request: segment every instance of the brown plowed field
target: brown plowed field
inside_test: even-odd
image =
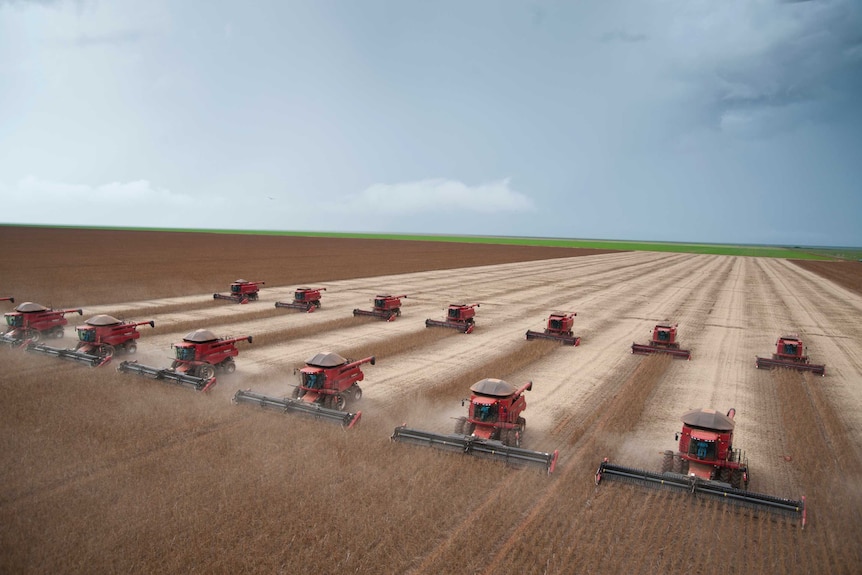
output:
[[[0,294],[60,306],[84,306],[83,319],[101,312],[157,323],[142,332],[137,360],[165,367],[172,343],[197,326],[228,335],[254,334],[254,345],[242,345],[237,369],[207,395],[117,372],[110,366],[96,370],[6,348],[0,349],[0,485],[0,573],[168,572],[365,573],[857,573],[862,571],[862,393],[862,295],[786,261],[705,255],[584,251],[426,243],[1,228]],[[746,450],[752,473],[750,490],[809,501],[809,524],[712,501],[610,481],[594,486],[593,475],[601,458],[658,471],[662,451],[673,448],[681,412],[701,406],[737,410],[736,446]],[[528,396],[526,448],[560,452],[559,467],[553,476],[388,440],[396,424],[449,433],[471,383],[482,376],[535,382]],[[292,367],[325,348],[353,357],[376,354],[377,365],[365,367],[362,425],[352,430],[230,403],[239,388],[286,396],[295,382]],[[789,330],[803,334],[814,362],[827,364],[827,376],[755,370],[753,356],[770,354],[777,336]],[[680,322],[682,344],[694,353],[691,362],[630,355],[632,341],[647,341],[652,324],[667,319]],[[577,349],[523,338],[526,329],[540,329],[552,310],[576,310]],[[423,325],[455,301],[481,302],[473,335]],[[407,293],[402,317],[391,323],[351,316],[352,308],[369,308],[374,293]],[[311,315],[273,308],[300,284],[327,286],[321,309]],[[267,281],[259,302],[242,306],[210,299],[237,277]],[[57,346],[73,346],[71,330]]]

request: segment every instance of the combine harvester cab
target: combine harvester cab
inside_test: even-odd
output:
[[[575,312],[555,312],[550,315],[547,321],[547,326],[543,332],[527,330],[526,335],[526,340],[542,339],[559,341],[562,345],[579,346],[581,338],[574,335],[572,330],[574,318],[578,314]]]
[[[230,294],[225,294],[213,293],[213,299],[219,299],[232,301],[239,304],[246,304],[250,301],[257,301],[259,298],[259,286],[264,285],[265,281],[249,281],[242,279],[238,279],[231,284],[230,289]]]
[[[249,391],[239,390],[234,397],[234,403],[249,403],[287,413],[297,413],[336,422],[349,429],[357,424],[361,417],[361,412],[348,412],[347,407],[358,402],[363,393],[357,382],[364,380],[364,374],[360,368],[364,363],[376,364],[376,358],[372,356],[356,361],[347,360],[335,352],[322,352],[308,359],[305,366],[299,370],[300,383],[295,389],[291,398],[275,398]]]
[[[234,359],[239,353],[236,343],[244,341],[252,344],[253,339],[251,335],[235,338],[218,338],[209,330],[199,329],[185,336],[182,342],[171,346],[175,351],[175,357],[170,368],[157,368],[143,365],[135,361],[124,361],[118,367],[118,371],[125,373],[133,373],[154,379],[163,380],[192,388],[199,391],[208,391],[216,382],[216,370],[232,373],[236,370]]]
[[[641,344],[633,343],[631,349],[632,353],[644,355],[653,354],[661,354],[670,355],[675,358],[690,360],[691,356],[690,350],[680,349],[680,345],[677,341],[677,336],[678,324],[666,324],[657,324],[653,329],[651,341],[647,344]]]
[[[462,404],[469,401],[468,416],[457,418],[454,434],[441,434],[409,428],[405,425],[396,427],[391,437],[393,441],[423,445],[488,458],[518,466],[540,466],[550,474],[554,471],[558,457],[558,452],[549,453],[529,450],[521,447],[521,440],[526,427],[526,420],[520,415],[526,408],[526,401],[523,394],[532,388],[532,381],[517,389],[506,381],[487,377],[472,385],[470,400],[462,400]]]
[[[731,408],[726,415],[711,409],[699,409],[685,413],[682,418],[683,429],[675,435],[680,444],[676,453],[669,450],[664,453],[661,472],[654,472],[612,464],[606,458],[600,465],[595,474],[596,486],[605,478],[622,480],[645,485],[686,491],[696,496],[716,497],[728,502],[800,518],[803,528],[806,521],[805,497],[795,500],[747,491],[749,479],[748,463],[743,453],[732,446],[735,410]]]
[[[74,349],[63,349],[51,347],[43,344],[33,343],[28,344],[27,351],[46,354],[86,364],[92,367],[97,367],[105,365],[110,362],[114,355],[118,352],[129,354],[135,353],[137,349],[136,341],[141,335],[137,327],[147,325],[154,327],[154,321],[132,322],[124,322],[108,315],[96,315],[86,321],[85,325],[76,327],[79,342]]]
[[[771,358],[766,358],[756,357],[756,368],[761,369],[785,368],[811,372],[823,376],[825,375],[825,365],[811,364],[809,357],[805,353],[805,348],[803,342],[797,334],[780,336],[776,343],[776,351]]]
[[[279,308],[295,309],[311,313],[321,306],[320,300],[322,291],[326,291],[326,287],[314,288],[301,287],[296,289],[293,302],[276,302],[274,307]]]
[[[353,316],[368,316],[380,318],[389,322],[401,316],[401,299],[406,299],[408,295],[377,295],[374,299],[374,305],[372,310],[353,309]]]
[[[41,341],[46,338],[61,339],[64,334],[64,327],[69,322],[64,316],[69,313],[77,313],[82,316],[82,309],[63,309],[57,310],[48,308],[40,304],[32,302],[25,302],[18,305],[14,311],[4,314],[7,326],[7,331],[0,336],[0,342],[15,347],[21,347],[28,343]]]
[[[452,304],[448,307],[446,320],[438,320],[426,319],[426,327],[443,327],[455,329],[463,333],[468,334],[473,332],[475,325],[475,308],[480,307],[479,303],[473,304]]]

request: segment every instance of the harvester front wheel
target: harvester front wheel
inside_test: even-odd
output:
[[[682,459],[678,455],[674,455],[673,457],[672,472],[678,474],[682,473]]]
[[[41,340],[41,333],[37,330],[32,329],[28,329],[25,333],[25,338],[33,342],[37,342]]]
[[[203,365],[198,368],[198,376],[203,379],[206,380],[212,379],[215,375],[215,370],[213,366],[206,364],[208,365]]]
[[[345,411],[347,400],[343,394],[339,394],[332,396],[331,405],[332,409],[340,411]]]
[[[719,476],[719,481],[726,483],[731,484],[732,476],[732,469],[725,467],[720,469]]]
[[[670,472],[672,470],[674,462],[674,455],[672,451],[668,450],[664,452],[661,470],[662,474]]]
[[[742,489],[742,484],[743,472],[738,469],[733,471],[730,477],[730,482],[731,486],[735,489]]]
[[[97,350],[98,356],[103,358],[108,357],[112,357],[114,353],[114,347],[108,344],[100,344]]]

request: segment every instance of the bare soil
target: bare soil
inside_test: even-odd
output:
[[[733,573],[858,573],[862,568],[862,523],[862,393],[862,296],[784,260],[642,252],[596,253],[448,244],[419,248],[420,242],[382,242],[373,247],[351,240],[310,241],[295,260],[284,254],[286,243],[259,244],[250,259],[229,250],[250,240],[239,237],[193,238],[194,234],[111,233],[110,257],[77,253],[90,232],[0,229],[6,249],[0,267],[0,294],[60,305],[84,305],[84,319],[100,312],[157,322],[142,332],[137,359],[155,367],[169,364],[170,344],[198,326],[227,335],[254,334],[254,344],[241,346],[237,370],[205,394],[103,368],[92,369],[12,349],[0,348],[0,572],[33,573],[147,572],[390,573],[705,573],[716,569]],[[746,450],[752,473],[751,490],[809,501],[809,524],[683,494],[609,482],[594,486],[593,475],[602,458],[658,471],[662,451],[673,448],[680,414],[695,407],[737,408],[735,446]],[[470,384],[483,376],[535,384],[527,396],[525,448],[561,452],[554,476],[388,440],[396,424],[450,433]],[[362,424],[353,430],[230,403],[238,388],[286,396],[296,381],[292,368],[325,348],[356,358],[376,355],[376,366],[364,366]],[[777,336],[788,330],[804,335],[812,360],[827,365],[827,376],[755,370],[754,356],[770,354]],[[683,346],[692,350],[692,361],[631,355],[631,342],[645,342],[654,323],[677,320]],[[549,311],[578,311],[575,328],[583,343],[575,348],[524,339],[526,329],[541,330]],[[442,318],[447,303],[480,302],[473,335],[424,326],[425,318]],[[409,294],[401,317],[391,323],[351,315],[381,291]],[[260,301],[243,306],[211,299],[237,277],[267,280]],[[274,308],[274,302],[290,298],[296,284],[327,286],[320,309],[310,314]],[[188,260],[176,246],[206,245],[221,244],[231,265],[218,264],[219,251],[203,249]],[[308,278],[292,274],[327,258],[342,263]],[[98,288],[79,294],[95,274]],[[131,243],[133,235],[140,251],[114,249]],[[72,346],[71,333],[56,345]]]

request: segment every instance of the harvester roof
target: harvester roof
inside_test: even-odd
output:
[[[46,311],[48,308],[40,304],[32,302],[23,302],[15,308],[16,311],[25,313],[30,312],[37,312]]]
[[[334,352],[321,352],[306,360],[306,364],[310,366],[326,368],[336,367],[347,363],[347,359]]]
[[[85,323],[92,326],[106,326],[113,325],[121,323],[120,320],[108,315],[104,314],[100,314],[92,317],[88,319]]]
[[[486,378],[474,383],[469,389],[476,394],[495,397],[506,397],[513,394],[518,390],[513,386],[504,380],[493,378]]]
[[[209,330],[204,329],[200,329],[192,332],[186,335],[183,339],[183,341],[197,343],[203,343],[218,340],[217,336]]]
[[[240,284],[249,283],[247,280],[243,279],[238,279],[233,282],[234,283]]]
[[[700,408],[702,409],[693,410],[683,414],[682,419],[683,423],[689,426],[705,429],[719,431],[730,431],[734,429],[735,423],[731,418],[713,409]]]

